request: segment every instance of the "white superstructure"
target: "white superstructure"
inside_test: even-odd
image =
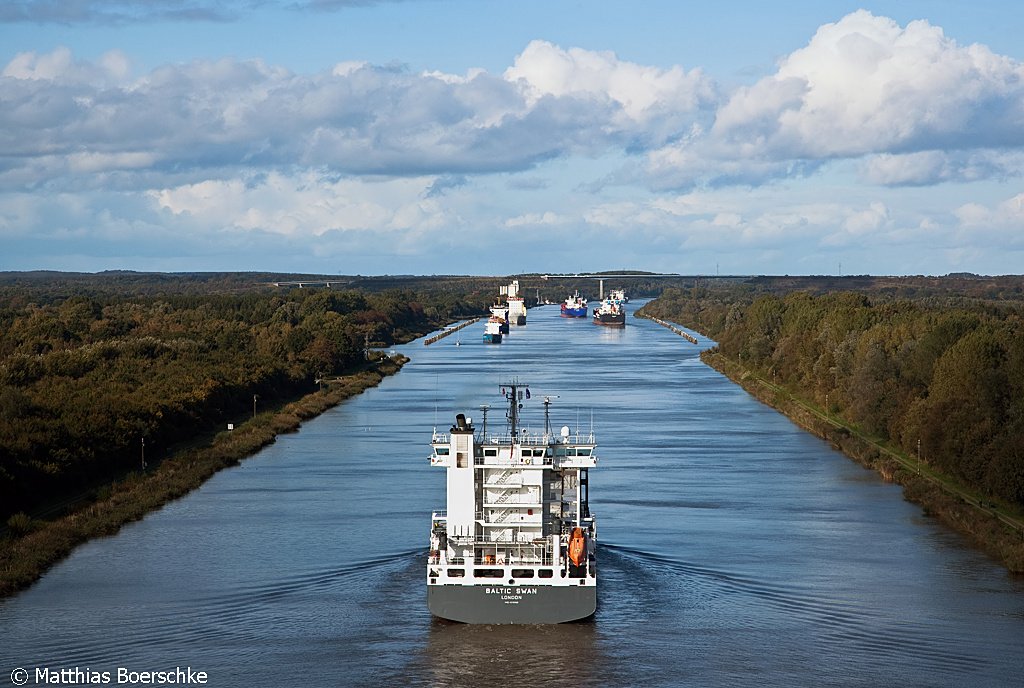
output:
[[[521,325],[526,325],[526,309],[524,297],[519,294],[519,284],[518,280],[513,280],[509,285],[500,287],[499,290],[500,295],[506,296],[507,300],[508,312],[507,319],[510,324]]]

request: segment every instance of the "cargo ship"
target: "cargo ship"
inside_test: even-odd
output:
[[[626,315],[624,306],[621,302],[609,297],[603,300],[600,306],[593,311],[593,323],[611,327],[624,327],[626,323]]]
[[[597,466],[595,435],[572,433],[567,425],[552,433],[549,417],[551,398],[544,398],[544,431],[534,435],[520,427],[520,412],[531,395],[528,386],[515,380],[499,387],[508,407],[505,426],[495,433],[487,426],[487,406],[482,406],[483,422],[479,429],[461,412],[447,433],[432,433],[430,465],[446,469],[447,497],[446,509],[432,512],[426,573],[427,602],[430,613],[442,619],[473,624],[552,624],[586,619],[595,613],[597,602],[597,525],[589,505],[589,470]]]
[[[562,317],[568,317],[581,318],[586,317],[588,311],[586,298],[580,296],[578,289],[574,294],[570,296],[562,303],[560,308]]]
[[[499,294],[505,296],[508,311],[507,316],[508,323],[520,326],[526,325],[526,314],[527,310],[524,298],[519,292],[519,280],[513,280],[510,284],[499,288]]]
[[[503,337],[501,329],[502,320],[492,317],[485,324],[485,328],[483,336],[483,342],[496,344],[502,342]]]
[[[489,308],[493,318],[497,318],[500,322],[500,331],[504,334],[509,334],[508,313],[509,310],[507,305],[498,303]]]

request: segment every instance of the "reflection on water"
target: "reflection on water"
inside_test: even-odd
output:
[[[699,362],[699,348],[649,321],[634,320],[621,330],[560,318],[555,307],[531,310],[527,328],[514,328],[501,345],[483,346],[478,326],[463,330],[462,345],[413,343],[400,349],[413,359],[399,375],[321,416],[177,502],[110,537],[84,545],[31,589],[0,604],[0,678],[16,667],[160,670],[186,664],[211,674],[211,685],[610,686],[1017,686],[1024,639],[1024,585],[903,500],[900,490],[834,452]],[[428,463],[430,429],[447,427],[457,411],[478,415],[479,404],[496,402],[500,382],[512,374],[531,385],[534,400],[524,409],[526,426],[543,426],[540,398],[557,395],[551,423],[596,432],[600,464],[591,473],[591,504],[599,520],[601,578],[597,613],[589,622],[549,627],[468,626],[435,621],[427,611],[424,571],[430,509],[444,507],[444,473]]]

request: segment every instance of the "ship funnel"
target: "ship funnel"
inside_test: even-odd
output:
[[[464,431],[468,429],[466,417],[464,414],[460,413],[456,415],[456,425],[458,429]]]

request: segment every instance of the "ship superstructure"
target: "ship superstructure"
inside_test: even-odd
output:
[[[620,289],[610,290],[608,298],[620,304],[628,303],[629,299],[624,290]]]
[[[624,327],[626,323],[626,312],[623,303],[610,297],[604,299],[599,306],[593,310],[593,323],[611,327]]]
[[[530,394],[528,386],[515,380],[500,387],[508,407],[502,432],[494,432],[487,425],[485,405],[482,428],[475,428],[471,419],[460,413],[448,433],[433,432],[430,465],[447,469],[447,509],[432,514],[427,572],[427,603],[432,615],[465,623],[508,624],[560,623],[585,618],[595,613],[597,596],[596,521],[589,508],[589,472],[597,463],[593,433],[572,433],[567,426],[552,433],[549,420],[550,398],[544,398],[544,432],[532,433],[520,427],[520,413]]]
[[[505,296],[508,309],[507,319],[510,324],[521,326],[526,324],[526,313],[527,311],[524,298],[519,292],[519,280],[513,280],[509,285],[500,287],[499,294]]]

